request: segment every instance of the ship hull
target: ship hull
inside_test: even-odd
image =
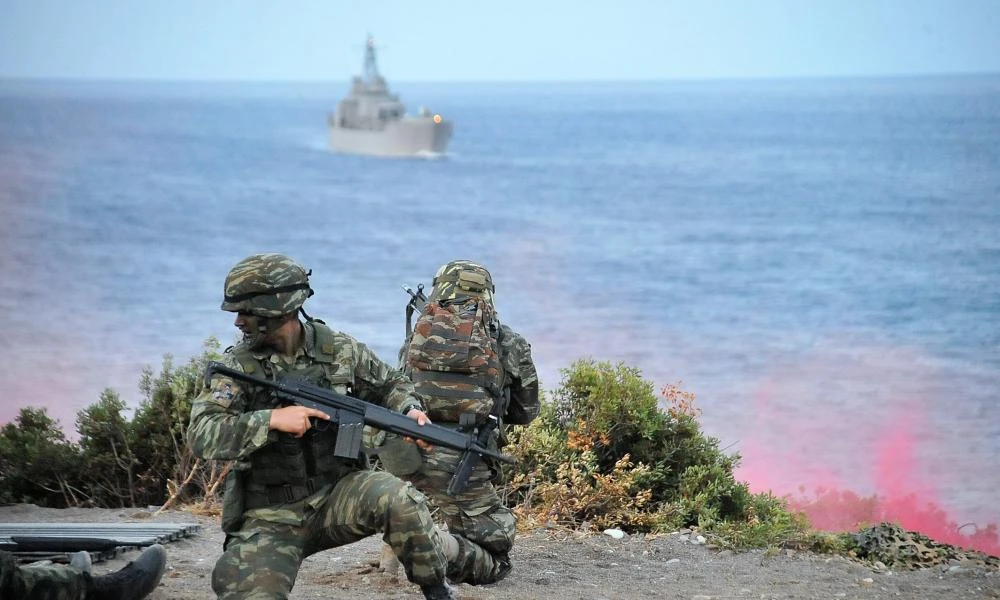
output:
[[[383,128],[375,130],[337,126],[336,123],[331,123],[329,129],[329,140],[331,149],[335,152],[378,156],[407,156],[445,153],[452,134],[452,123],[448,121],[435,122],[431,117],[409,117],[393,121],[386,122]]]

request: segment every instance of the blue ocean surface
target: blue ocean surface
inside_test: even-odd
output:
[[[455,121],[456,133],[446,156],[380,160],[329,152],[324,121],[348,85],[0,81],[0,422],[9,422],[25,405],[44,406],[71,432],[76,414],[110,386],[134,407],[142,367],[158,368],[165,353],[182,362],[199,353],[206,337],[233,342],[232,314],[220,311],[223,278],[234,263],[252,252],[283,251],[312,269],[315,294],[305,309],[393,361],[404,333],[402,284],[428,283],[438,265],[455,258],[477,259],[493,271],[501,318],[530,339],[545,390],[558,388],[562,370],[579,358],[626,362],[659,387],[674,383],[696,395],[703,425],[727,450],[744,454],[743,476],[756,486],[790,494],[821,485],[886,496],[913,494],[960,523],[1000,522],[995,496],[1000,484],[1000,203],[1000,76],[587,84],[391,84],[413,111],[423,104]]]

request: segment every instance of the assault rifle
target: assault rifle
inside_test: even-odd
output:
[[[418,284],[416,292],[405,285],[402,286],[403,290],[410,295],[410,299],[406,306],[406,340],[408,340],[412,331],[412,317],[414,313],[419,314],[422,312],[427,303],[428,299],[424,293],[424,288],[423,284]]]
[[[275,381],[256,377],[228,367],[218,362],[209,362],[206,368],[205,385],[209,386],[213,375],[218,374],[243,382],[268,388],[274,391],[279,399],[319,410],[327,414],[338,428],[333,456],[354,459],[361,453],[363,426],[369,425],[381,430],[402,436],[414,438],[463,452],[460,466],[450,482],[448,493],[453,495],[465,489],[472,469],[480,457],[488,456],[509,464],[514,464],[514,458],[491,449],[476,436],[430,423],[421,426],[413,419],[392,410],[324,388],[310,384],[295,376],[281,375]]]

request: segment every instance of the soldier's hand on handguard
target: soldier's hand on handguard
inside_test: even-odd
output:
[[[417,421],[418,425],[423,425],[431,423],[431,421],[427,415],[421,410],[417,408],[411,408],[406,414],[406,416]],[[409,437],[404,437],[404,440],[416,443],[418,447],[425,451],[429,451],[433,448],[433,444],[421,439],[416,439]]]
[[[302,437],[312,426],[310,418],[314,417],[325,420],[331,420],[327,414],[317,409],[296,405],[291,405],[276,409],[272,409],[269,425],[271,429],[292,434],[296,437]]]

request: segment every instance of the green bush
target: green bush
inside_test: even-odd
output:
[[[192,403],[199,390],[206,363],[219,358],[219,341],[209,337],[201,355],[181,367],[175,367],[169,354],[164,357],[161,371],[155,378],[151,369],[144,369],[139,388],[144,397],[130,420],[127,405],[117,392],[106,388],[97,402],[80,411],[76,419],[78,443],[68,442],[56,421],[47,416],[45,409],[23,408],[14,422],[0,428],[0,503],[24,502],[53,507],[82,506],[114,507],[159,505],[179,491],[185,497],[196,497],[213,488],[223,467],[217,464],[207,465],[193,459],[184,441]]]
[[[159,374],[155,378],[151,369],[144,369],[139,388],[144,396],[133,420],[135,431],[147,432],[134,440],[134,450],[141,466],[137,471],[137,485],[143,490],[149,504],[162,504],[168,497],[179,493],[186,499],[202,495],[206,488],[202,476],[206,466],[195,460],[187,446],[185,438],[193,400],[201,390],[204,373],[208,361],[220,359],[218,341],[212,337],[205,341],[203,354],[176,368],[170,356],[165,357]],[[188,489],[182,489],[184,480],[188,482]]]
[[[98,506],[116,507],[135,506],[136,502],[133,486],[134,473],[137,463],[131,447],[131,440],[135,438],[132,426],[122,413],[127,408],[125,403],[113,390],[104,390],[98,402],[89,406],[79,413],[76,422],[80,438],[84,471],[82,485],[90,502]]]
[[[48,415],[45,409],[27,407],[21,409],[14,422],[4,425],[0,431],[0,503],[30,503],[46,506],[62,506],[73,505],[85,499],[85,493],[79,489],[82,467],[79,448],[67,441],[57,422]]]
[[[619,527],[632,532],[662,532],[685,526],[732,536],[734,546],[775,544],[802,534],[809,528],[804,518],[789,511],[783,501],[766,494],[753,495],[746,484],[735,480],[733,473],[740,456],[724,454],[718,440],[701,432],[693,395],[673,386],[665,386],[657,397],[653,385],[642,378],[639,370],[622,364],[581,360],[562,371],[562,382],[550,400],[544,396],[539,418],[527,426],[510,430],[508,450],[519,460],[516,466],[507,468],[505,497],[526,525],[553,524],[579,528]]]

